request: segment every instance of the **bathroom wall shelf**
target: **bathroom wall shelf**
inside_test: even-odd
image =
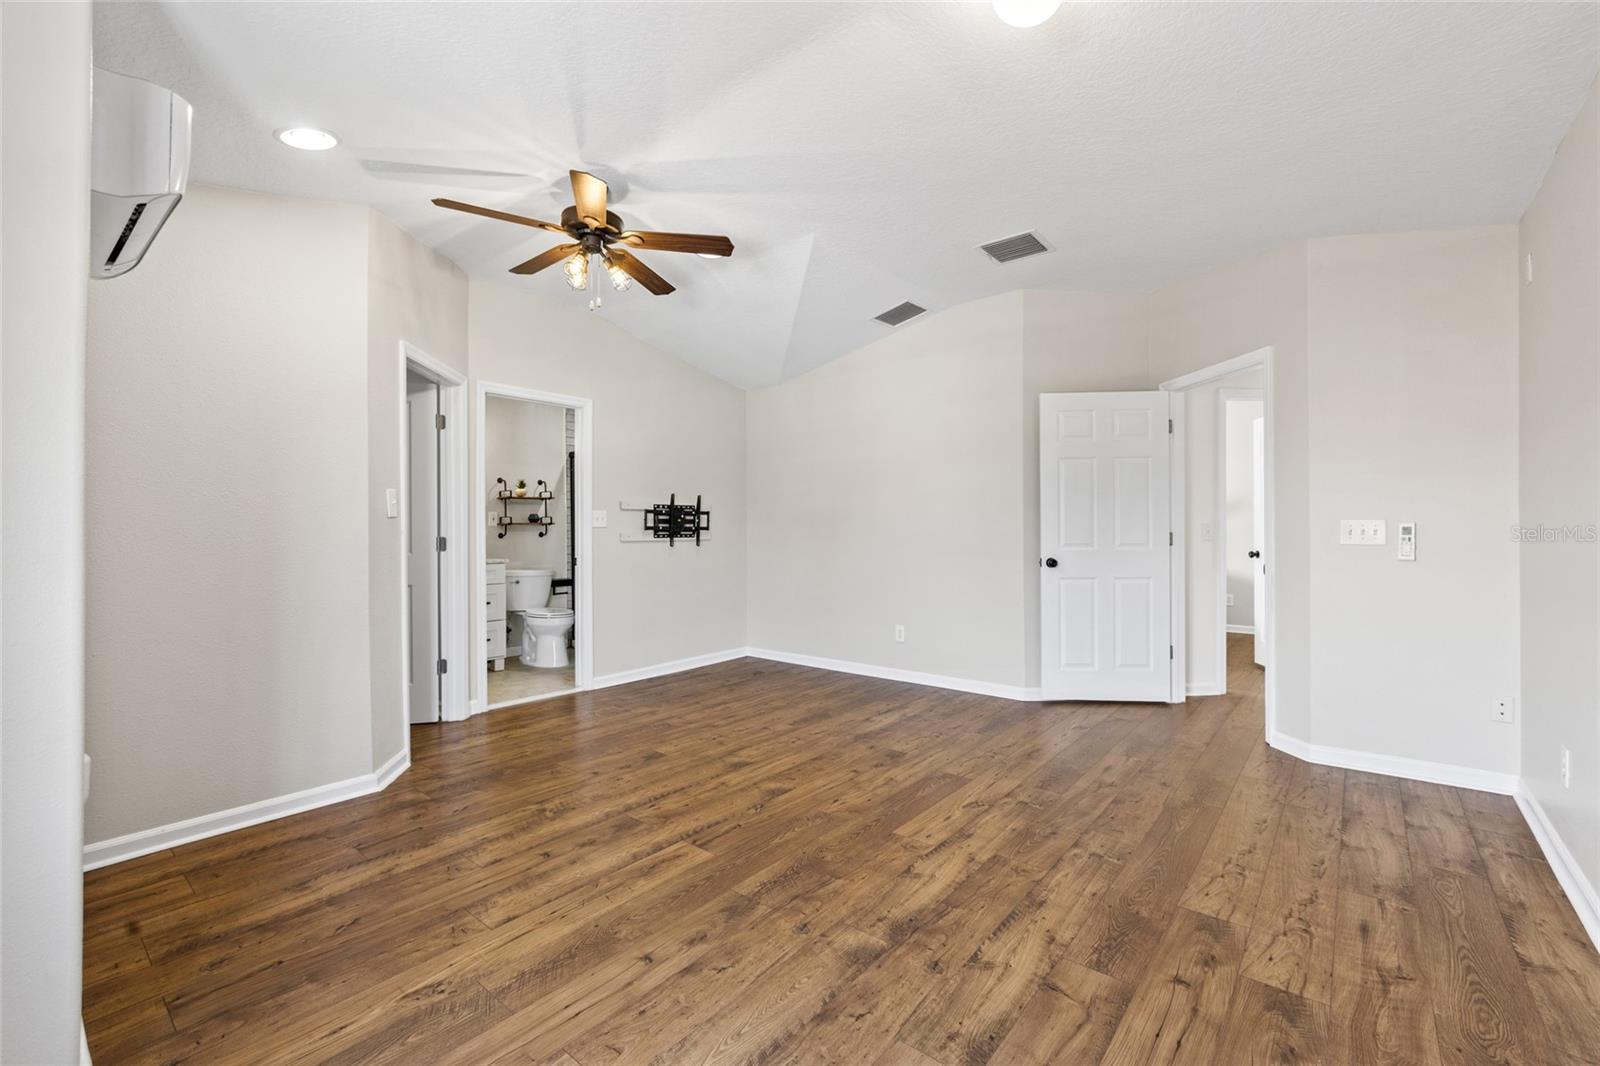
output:
[[[511,489],[506,479],[497,477],[496,482],[501,488],[496,491],[495,497],[502,504],[502,515],[497,518],[495,523],[499,528],[496,538],[503,539],[510,528],[538,528],[540,537],[548,536],[549,528],[556,521],[548,512],[548,503],[555,497],[544,480],[537,480],[538,491],[519,497]],[[510,513],[510,503],[526,503],[538,506],[538,510],[527,513],[520,519]]]

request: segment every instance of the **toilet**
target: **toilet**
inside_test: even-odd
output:
[[[527,666],[539,668],[560,668],[568,666],[567,635],[575,623],[572,609],[550,606],[549,602],[554,572],[547,569],[506,569],[506,606],[508,622],[513,634],[521,637],[520,661]]]

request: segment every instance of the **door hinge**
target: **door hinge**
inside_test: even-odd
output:
[[[436,673],[440,675],[445,675],[448,671],[448,660],[442,658],[437,660],[436,667]]]
[[[444,553],[447,549],[447,538],[443,536],[439,536],[437,544],[437,550]]]
[[[1169,661],[1175,660],[1175,655],[1174,646],[1171,644],[1169,644]]]
[[[435,423],[436,421],[436,429],[441,431],[446,428],[447,420],[445,414],[436,414]]]
[[[1170,417],[1167,421],[1168,425],[1168,430],[1170,436],[1174,431],[1174,421]]]
[[[1175,546],[1174,532],[1169,530],[1169,546]]]

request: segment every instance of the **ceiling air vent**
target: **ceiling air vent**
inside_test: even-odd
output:
[[[876,320],[891,326],[896,326],[921,314],[925,313],[926,309],[914,303],[907,301],[876,316]]]
[[[1043,253],[1049,250],[1035,233],[1027,232],[980,245],[981,250],[997,262],[1004,263]]]

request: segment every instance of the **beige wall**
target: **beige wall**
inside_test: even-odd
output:
[[[486,526],[484,547],[487,556],[507,559],[509,567],[551,569],[557,577],[567,577],[566,540],[566,408],[513,399],[489,397],[485,422],[485,466],[481,480],[481,495],[473,502],[478,508],[499,513],[503,504],[495,497],[500,488],[495,479],[502,476],[514,488],[519,478],[526,481],[530,497],[539,491],[538,480],[543,479],[555,497],[544,506],[553,521],[542,538],[536,529],[511,528],[502,539],[496,526]],[[530,514],[541,513],[539,505],[513,502],[505,506],[513,518],[523,524]]]
[[[387,518],[385,489],[401,487],[400,345],[402,340],[463,375],[467,374],[467,284],[465,274],[447,258],[421,244],[382,215],[368,211],[367,252],[367,403],[366,412],[368,481],[365,494],[368,547],[372,767],[382,767],[404,746],[403,695],[405,664],[402,641],[404,626],[400,574],[404,564],[402,521]]]
[[[1517,294],[1514,226],[1313,240],[1309,256],[1311,577],[1312,631],[1310,730],[1315,743],[1509,773],[1517,772],[1518,728],[1490,720],[1493,700],[1518,693],[1518,556],[1509,531],[1517,516]],[[1342,518],[1385,518],[1390,540],[1384,547],[1339,546],[1337,532]],[[1417,561],[1398,562],[1394,539],[1399,521],[1418,523]]]
[[[1520,227],[1520,252],[1534,259],[1533,281],[1519,281],[1521,338],[1520,524],[1559,527],[1600,523],[1600,316],[1596,296],[1600,286],[1600,92],[1594,89],[1559,151]],[[1600,885],[1600,569],[1595,542],[1533,542],[1519,548],[1521,568],[1522,776],[1592,885]],[[1560,781],[1560,748],[1571,751],[1571,788]]]
[[[0,226],[0,307],[3,395],[0,489],[0,552],[6,560],[0,626],[0,879],[0,1063],[72,1063],[78,1057],[82,919],[83,583],[83,426],[84,318],[87,280],[91,31],[89,5],[5,4],[0,9]]]
[[[968,303],[890,333],[882,340],[791,381],[748,394],[750,545],[749,642],[755,647],[1014,686],[1022,684],[1026,649],[1021,603],[1025,571],[1016,564],[1024,540],[1023,511],[1027,498],[1019,468],[1024,432],[1018,412],[1022,370],[1022,293],[1013,293]],[[897,623],[907,630],[904,644],[893,640]]]
[[[633,339],[597,313],[584,310],[584,300],[563,289],[551,294],[531,290],[526,284],[471,282],[468,338],[473,380],[588,398],[593,402],[594,508],[608,512],[608,527],[594,533],[594,660],[596,677],[741,647],[745,644],[745,393]],[[703,546],[623,543],[618,534],[641,528],[641,514],[617,509],[621,500],[663,500],[674,491],[681,497],[702,494],[712,514],[713,537]],[[486,471],[473,471],[470,481],[480,484]],[[649,298],[636,289],[628,298]]]
[[[95,769],[85,836],[94,842],[362,775],[373,769],[369,672],[367,284],[368,209],[194,185],[140,267],[117,280],[92,285],[89,302],[87,411],[88,593],[87,738]]]

